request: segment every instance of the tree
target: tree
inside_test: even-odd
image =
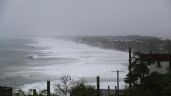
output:
[[[132,91],[135,96],[171,96],[171,91],[170,93],[171,87],[171,73],[163,74],[159,74],[161,73],[155,72],[149,73],[149,66],[154,63],[153,62],[149,57],[149,61],[143,61],[140,55],[140,53],[135,53],[132,58],[131,67],[132,67],[131,69],[132,73],[131,74],[129,73],[127,74],[127,78],[125,78],[125,82],[128,83],[130,82],[134,84]],[[125,95],[123,96],[128,96],[129,94],[129,90],[125,90]],[[169,72],[171,72],[170,70]],[[141,82],[138,82],[139,81]]]
[[[161,96],[171,96],[171,90],[170,92],[171,88],[171,72],[170,72],[166,74],[165,73],[161,80],[159,84],[159,87],[161,87]]]
[[[39,96],[47,96],[47,90],[45,89],[39,92]]]
[[[78,84],[74,87],[71,88],[70,95],[73,96],[96,96],[96,91],[94,87],[90,86],[87,86],[83,84],[85,83],[80,83]]]
[[[55,91],[59,94],[61,94],[65,96],[68,96],[72,83],[73,83],[70,76],[64,76],[60,77],[60,81],[59,79],[60,82],[56,84],[55,84],[54,88],[55,86]]]
[[[26,96],[26,94],[23,90],[19,89],[18,92],[15,93],[15,96]]]
[[[148,61],[143,61],[141,57],[140,56],[141,53],[139,52],[135,52],[132,58],[132,59],[131,63],[129,67],[131,66],[131,73],[128,73],[126,79],[125,77],[125,81],[126,83],[130,83],[130,82],[136,85],[140,85],[140,84],[144,83],[145,78],[149,75],[149,67],[152,63],[153,65],[153,61],[149,59]]]
[[[145,90],[149,90],[148,91],[150,95],[151,96],[164,96],[160,94],[162,93],[161,92],[162,88],[160,84],[161,84],[161,82],[163,75],[161,73],[157,72],[153,72],[148,76],[147,76],[143,86],[141,87]]]

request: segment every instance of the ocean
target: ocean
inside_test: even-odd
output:
[[[116,84],[116,73],[110,71],[120,70],[125,71],[120,73],[120,87],[125,87],[124,80],[125,77],[128,72],[127,68],[128,64],[128,53],[122,51],[107,49],[103,49],[98,47],[94,47],[69,40],[62,39],[56,38],[43,38],[38,37],[36,38],[0,38],[0,86],[14,86],[20,88],[24,90],[32,89],[36,89],[41,90],[46,88],[46,81],[48,80],[52,81],[52,86],[58,81],[61,76],[65,75],[69,75],[75,80],[85,80],[87,84],[96,85],[96,77],[100,75],[100,80],[101,88],[107,89],[107,86],[111,86],[113,89]]]

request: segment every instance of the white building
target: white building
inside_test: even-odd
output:
[[[150,68],[150,73],[155,71],[159,72],[163,74],[167,73],[171,68],[171,54],[141,54],[140,57],[142,60],[147,61],[149,60],[154,61],[154,64],[153,64],[149,66]]]

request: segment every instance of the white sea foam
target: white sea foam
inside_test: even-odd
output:
[[[73,42],[64,40],[60,40],[55,38],[36,38],[34,44],[29,44],[29,46],[38,47],[43,47],[36,51],[40,53],[39,56],[40,60],[35,62],[37,63],[35,64],[40,63],[41,59],[47,59],[45,60],[49,62],[45,62],[41,61],[45,64],[39,64],[39,66],[32,66],[28,68],[27,75],[30,75],[29,72],[32,73],[33,78],[40,78],[44,76],[48,79],[53,80],[58,78],[63,74],[68,74],[75,78],[83,78],[90,82],[88,83],[95,83],[96,76],[100,76],[103,81],[102,88],[107,88],[108,84],[114,86],[116,77],[116,73],[113,73],[110,71],[115,70],[122,70],[125,72],[120,73],[120,78],[124,78],[128,71],[127,72],[128,54],[129,53],[120,51],[103,49],[101,48],[89,46],[84,44],[80,44]],[[30,88],[29,86],[33,87],[34,88],[38,88],[38,85],[42,85],[42,83],[37,83],[29,85],[31,84],[24,85],[25,90]],[[34,70],[38,74],[33,74],[33,69]],[[124,86],[123,81],[121,82],[121,86]],[[36,63],[34,62],[29,62],[32,63]],[[105,82],[106,79],[106,84]]]

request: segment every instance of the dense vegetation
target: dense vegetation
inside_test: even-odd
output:
[[[97,96],[95,88],[92,86],[84,85],[84,83],[81,83],[76,86],[72,87],[71,91],[70,92],[70,96]]]
[[[131,65],[130,64],[132,72],[127,74],[127,78],[125,78],[125,82],[127,83],[131,83],[132,85],[132,96],[171,96],[171,73],[170,69],[168,69],[168,73],[164,74],[160,74],[159,72],[154,72],[150,73],[149,70],[149,65],[154,64],[153,61],[141,61],[138,53],[137,53],[131,58],[133,59]],[[130,96],[129,93],[129,88],[127,89],[125,89],[124,96]]]
[[[67,75],[65,76],[60,77],[59,82],[55,84],[54,85],[54,93],[51,93],[50,96],[97,96],[95,87],[94,86],[86,85],[85,85],[83,81],[73,81],[70,76]],[[32,90],[32,89],[27,92],[24,91],[20,89],[21,90],[19,90],[13,94],[16,94],[13,96],[47,96],[47,92],[46,88],[45,90],[42,90],[38,92],[34,92],[34,90]]]

